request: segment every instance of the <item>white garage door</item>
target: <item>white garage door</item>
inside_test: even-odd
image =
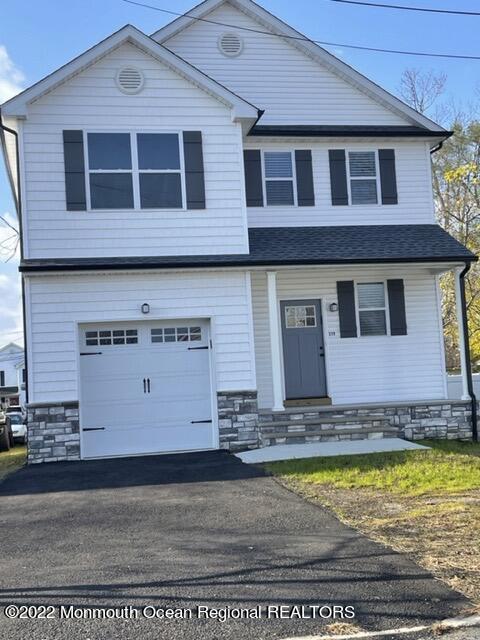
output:
[[[82,456],[88,458],[216,448],[212,417],[209,346],[209,323],[205,320],[174,321],[100,324],[82,326],[80,333],[81,415],[82,441]]]

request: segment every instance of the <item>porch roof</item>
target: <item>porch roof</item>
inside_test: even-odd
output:
[[[371,225],[308,227],[249,228],[250,254],[166,256],[31,259],[22,260],[20,271],[29,272],[95,270],[101,269],[112,270],[156,268],[192,268],[273,266],[396,263],[467,262],[477,260],[476,256],[439,226],[434,224],[419,225]]]

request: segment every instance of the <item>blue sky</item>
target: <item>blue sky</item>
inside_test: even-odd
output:
[[[29,86],[128,22],[149,34],[174,18],[163,13],[127,4],[119,0],[45,0],[41,2],[17,0],[3,9],[0,27],[0,102],[7,97],[6,93]],[[385,48],[473,55],[480,55],[478,44],[480,17],[467,17],[382,9],[340,4],[325,0],[262,0],[261,5],[313,39]],[[407,67],[443,72],[448,75],[446,100],[451,98],[466,105],[474,101],[480,82],[480,61],[459,61],[363,52],[341,48],[330,48],[331,51],[389,91],[396,92],[402,71]],[[0,262],[0,344],[20,338],[19,292],[16,260],[6,264]],[[396,0],[395,4],[459,10],[480,10],[479,0]],[[178,12],[189,10],[196,3],[185,0],[140,0],[152,5]],[[3,169],[0,164],[0,215],[14,211]],[[0,240],[6,234],[0,228]]]

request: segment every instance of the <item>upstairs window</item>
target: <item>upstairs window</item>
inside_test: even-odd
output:
[[[178,134],[143,134],[137,134],[138,166],[139,170],[140,200],[142,208],[182,208],[181,170]]]
[[[88,133],[88,158],[90,185],[91,209],[128,209],[134,207],[131,144],[130,134],[116,133]]]
[[[360,331],[360,335],[365,336],[387,335],[387,320],[385,286],[383,282],[375,282],[373,283],[358,283],[357,288],[358,316]]]
[[[348,167],[350,194],[350,200],[352,204],[356,204],[365,205],[378,203],[378,187],[377,182],[378,176],[376,152],[372,151],[350,151],[348,154]]]
[[[292,152],[288,151],[277,152],[265,151],[263,155],[266,204],[271,206],[286,205],[295,205],[294,174]]]
[[[181,151],[179,133],[88,133],[88,167],[91,209],[141,209],[184,208],[183,183]]]

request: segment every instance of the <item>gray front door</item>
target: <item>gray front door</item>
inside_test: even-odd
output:
[[[293,399],[323,397],[327,395],[326,382],[324,346],[323,339],[321,309],[320,300],[291,300],[281,302],[281,308],[283,343],[286,393],[286,399]]]

